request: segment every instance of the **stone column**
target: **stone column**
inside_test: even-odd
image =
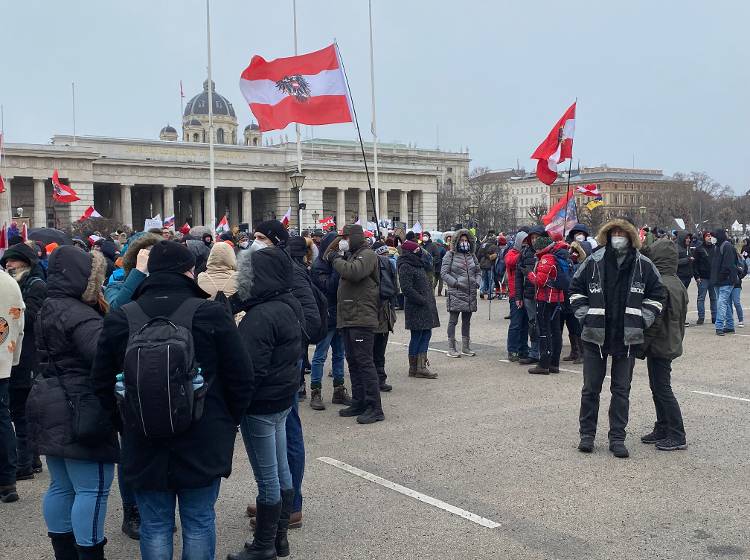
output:
[[[115,190],[113,185],[108,185],[108,192],[110,197],[111,207],[111,219],[118,223],[122,223],[122,219],[121,198],[119,194]]]
[[[45,179],[33,178],[33,194],[34,204],[33,223],[34,227],[46,227],[47,223],[46,201],[45,188]]]
[[[346,222],[346,193],[347,189],[344,187],[338,187],[337,191],[336,222],[337,228],[341,228]]]
[[[164,185],[163,190],[163,218],[167,218],[175,215],[175,195],[176,185]]]
[[[380,212],[378,218],[379,220],[383,220],[388,219],[388,190],[383,189],[379,187],[379,208]]]
[[[408,191],[402,189],[400,192],[400,221],[407,223],[409,228],[408,220],[409,222],[408,210],[409,212],[408,203]]]
[[[359,199],[358,212],[360,220],[360,224],[362,225],[363,229],[366,228],[366,223],[368,219],[367,204],[368,189],[363,189],[358,191],[359,193]]]
[[[163,208],[162,199],[162,193],[159,186],[151,186],[151,193],[152,217],[163,214],[162,213]],[[162,215],[162,220],[164,216]]]
[[[133,227],[132,205],[131,192],[133,185],[125,184],[120,184],[120,193],[122,220],[123,225],[132,229]]]
[[[323,205],[323,188],[315,187],[309,187],[304,190],[304,197],[302,201],[306,204],[306,208],[302,212],[302,219],[301,230],[310,229],[315,229],[316,225],[312,217],[312,213],[316,212],[320,215],[322,213]]]
[[[201,193],[199,189],[194,187],[191,193],[192,220],[190,226],[203,225],[203,217],[201,207]]]
[[[230,226],[239,225],[240,221],[240,200],[242,196],[241,191],[233,188],[227,191],[230,198],[229,204],[230,210],[230,217],[229,215]]]
[[[243,222],[248,223],[250,228],[254,227],[253,226],[253,210],[252,195],[253,187],[243,187],[242,192],[242,218]]]
[[[425,230],[437,228],[437,191],[422,191],[420,198],[420,217],[422,225]]]

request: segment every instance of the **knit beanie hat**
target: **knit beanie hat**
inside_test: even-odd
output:
[[[268,220],[258,224],[255,228],[255,231],[262,234],[271,240],[274,245],[285,244],[289,239],[289,233],[278,220]]]
[[[420,247],[419,246],[416,242],[415,242],[411,240],[407,240],[403,242],[402,247],[404,252],[413,252]]]
[[[181,274],[190,270],[195,267],[195,257],[191,251],[185,246],[174,241],[163,240],[155,244],[151,249],[148,261],[148,270],[150,274],[162,273],[169,272]]]
[[[553,243],[552,239],[547,236],[540,236],[533,242],[533,247],[535,251],[540,251],[544,249],[548,246]]]

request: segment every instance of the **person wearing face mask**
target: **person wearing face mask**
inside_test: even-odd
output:
[[[568,244],[576,241],[588,257],[598,245],[595,239],[591,237],[588,226],[578,223],[567,233],[566,240]]]
[[[449,345],[448,357],[459,358],[463,355],[468,356],[475,356],[470,346],[470,325],[472,313],[477,311],[477,291],[482,280],[482,272],[477,258],[474,254],[474,240],[467,229],[456,232],[457,243],[444,256],[441,271],[441,277],[447,286],[446,308],[450,315],[447,330]],[[461,329],[462,345],[461,352],[457,351],[455,332],[459,315],[461,315]]]
[[[710,231],[704,231],[702,237],[702,242],[697,245],[693,252],[693,270],[698,289],[697,302],[697,310],[698,314],[697,325],[703,325],[705,318],[705,298],[708,293],[710,304],[711,323],[716,323],[717,305],[716,294],[711,283],[711,267],[716,249],[716,239],[712,236]]]
[[[584,350],[583,377],[580,412],[580,441],[578,449],[585,453],[593,452],[598,418],[600,394],[607,371],[607,360],[611,360],[611,398],[609,411],[610,427],[608,437],[610,450],[618,459],[630,456],[625,441],[629,409],[629,396],[635,356],[644,340],[644,330],[651,326],[662,311],[665,295],[658,271],[652,262],[638,251],[641,245],[637,230],[629,221],[615,218],[603,226],[597,236],[597,242],[606,247],[596,251],[579,266],[573,278],[570,291],[570,303],[582,327],[581,335]]]
[[[247,232],[242,232],[238,234],[238,243],[237,252],[248,249],[252,242]]]
[[[519,258],[516,264],[514,287],[514,303],[518,309],[523,309],[527,315],[528,323],[528,333],[531,343],[528,356],[519,358],[518,363],[522,365],[530,365],[538,362],[540,357],[536,306],[536,288],[527,275],[534,270],[537,262],[536,253],[532,245],[537,238],[547,234],[543,226],[534,226],[529,229],[528,234],[523,240]]]
[[[716,251],[712,261],[711,274],[711,285],[715,291],[717,303],[717,311],[715,325],[716,334],[720,336],[727,334],[735,334],[732,303],[732,292],[738,280],[737,253],[732,243],[728,238],[725,230],[720,228],[713,232],[712,237],[715,241]]]

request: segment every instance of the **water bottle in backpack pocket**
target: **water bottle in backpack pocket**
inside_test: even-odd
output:
[[[129,338],[125,353],[123,376],[124,393],[122,407],[125,426],[137,429],[145,436],[151,438],[171,437],[186,432],[193,422],[201,419],[206,394],[209,388],[195,359],[192,329],[193,316],[204,300],[192,298],[182,303],[170,317],[149,317],[135,301],[122,307],[129,321]]]

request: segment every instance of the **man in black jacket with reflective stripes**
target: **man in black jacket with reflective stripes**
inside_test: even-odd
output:
[[[597,237],[597,242],[604,247],[593,252],[576,271],[571,286],[570,302],[582,327],[581,337],[584,343],[584,381],[581,398],[579,451],[589,453],[593,451],[598,418],[600,394],[606,373],[607,357],[611,357],[611,399],[609,411],[609,448],[615,456],[622,458],[630,456],[624,444],[629,410],[629,395],[636,352],[644,340],[644,332],[661,312],[665,296],[659,273],[651,261],[639,252],[640,240],[635,227],[627,221],[616,219],[604,224]]]

